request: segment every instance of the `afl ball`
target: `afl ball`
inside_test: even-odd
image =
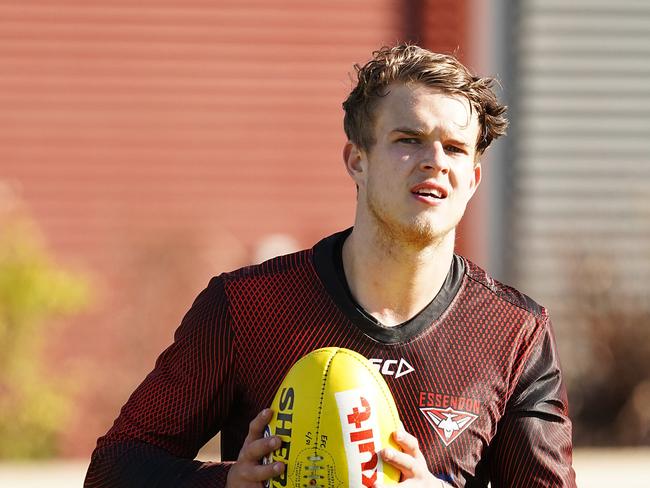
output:
[[[299,359],[286,375],[272,403],[273,416],[264,434],[279,436],[282,441],[281,447],[272,453],[264,462],[282,461],[287,465],[283,474],[268,481],[267,487],[275,488],[318,487],[349,487],[354,488],[371,487],[377,480],[386,485],[397,484],[401,475],[396,468],[382,461],[378,453],[384,447],[399,448],[390,435],[400,428],[401,424],[394,400],[383,378],[365,357],[348,349],[331,347],[316,350]]]

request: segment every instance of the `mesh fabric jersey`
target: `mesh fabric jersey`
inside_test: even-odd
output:
[[[405,429],[417,437],[431,473],[458,487],[544,487],[575,487],[575,475],[571,466],[571,426],[551,325],[546,310],[524,295],[491,279],[485,272],[462,257],[455,255],[444,285],[434,300],[414,318],[396,327],[384,327],[356,304],[347,286],[342,267],[341,246],[349,230],[324,239],[313,248],[215,277],[197,298],[176,332],[174,343],[159,356],[154,369],[130,397],[110,431],[98,441],[85,482],[85,487],[224,486],[230,462],[236,459],[252,418],[269,405],[286,372],[304,354],[322,347],[335,346],[356,350],[378,366],[392,391]],[[203,463],[193,460],[200,448],[218,432],[222,432],[222,463]]]

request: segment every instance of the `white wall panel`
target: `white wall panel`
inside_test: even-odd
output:
[[[574,280],[581,267],[595,265],[612,276],[610,293],[622,300],[646,298],[650,289],[650,2],[634,0],[605,1],[575,0],[571,1],[523,0],[509,3],[512,9],[511,79],[516,88],[513,106],[515,128],[510,141],[512,196],[509,267],[511,279],[528,293],[552,309],[567,310],[576,285]],[[589,282],[577,286],[590,287]]]

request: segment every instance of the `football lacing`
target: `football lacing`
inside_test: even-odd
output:
[[[318,455],[307,456],[308,461],[312,462],[313,464],[306,465],[304,468],[309,473],[302,477],[309,481],[301,486],[305,488],[325,488],[325,485],[319,480],[325,479],[323,475],[318,472],[325,467],[317,463],[323,460],[323,457]]]

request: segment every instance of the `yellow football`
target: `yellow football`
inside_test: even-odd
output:
[[[394,400],[383,378],[365,357],[348,349],[331,347],[316,350],[299,359],[286,375],[272,402],[273,416],[264,435],[278,435],[283,443],[265,462],[283,461],[287,466],[284,473],[267,483],[267,487],[279,488],[316,487],[370,487],[377,481],[390,485],[399,483],[400,472],[382,460],[377,453],[387,445],[399,450],[391,436],[401,425]]]

